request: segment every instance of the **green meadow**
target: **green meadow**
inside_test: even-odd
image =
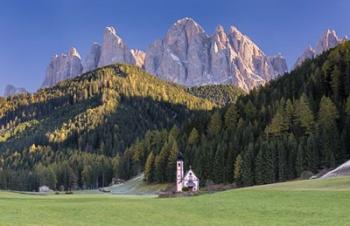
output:
[[[205,225],[210,226],[238,225],[246,226],[277,225],[286,226],[290,225],[301,226],[337,226],[350,225],[350,177],[322,180],[298,181],[239,189],[187,198],[176,198],[162,199],[152,196],[127,196],[104,194],[45,195],[45,196],[22,194],[6,192],[0,192],[0,225],[130,225],[135,226],[139,225],[166,226],[174,225],[181,226]]]

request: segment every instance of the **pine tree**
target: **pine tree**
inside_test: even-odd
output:
[[[309,105],[307,98],[305,95],[302,95],[300,99],[297,102],[295,108],[295,118],[296,124],[297,124],[302,128],[304,133],[307,134],[313,133],[312,132],[314,125],[314,117]]]
[[[247,121],[251,121],[254,117],[256,115],[257,111],[256,107],[254,105],[250,99],[245,105],[244,108],[245,118],[246,116]]]
[[[293,124],[294,120],[295,122],[294,115],[295,117],[295,112],[293,103],[289,98],[286,103],[285,110],[285,116],[286,124],[288,128],[289,132],[293,132],[294,131]]]
[[[194,145],[198,144],[200,137],[198,132],[196,128],[193,128],[188,138],[188,144],[190,145]]]
[[[318,164],[319,164],[318,155],[318,146],[314,135],[312,133],[308,138],[307,140],[305,152],[305,161],[304,159],[306,169],[309,170],[313,172],[317,172]]]
[[[343,149],[345,156],[345,157],[347,160],[350,156],[350,96],[349,96],[346,101],[344,108],[345,114],[344,118],[345,124],[343,128],[342,134],[341,134]],[[349,78],[350,76],[350,70],[349,72]],[[349,67],[350,69],[350,66]]]
[[[224,118],[224,123],[226,128],[231,129],[231,130],[235,128],[239,117],[239,115],[235,104],[230,104],[225,113]]]
[[[155,173],[156,181],[162,183],[167,182],[167,163],[169,155],[170,146],[169,142],[165,143],[160,152],[159,155],[156,156],[155,161],[155,165],[156,171]]]
[[[234,178],[236,182],[238,185],[242,185],[243,184],[242,181],[242,170],[243,160],[241,156],[242,155],[238,155],[235,161],[234,168]]]
[[[332,78],[331,85],[334,98],[335,101],[340,102],[341,102],[342,99],[344,95],[344,83],[343,74],[336,65],[334,68],[332,72]]]
[[[170,131],[169,134],[169,139],[174,139],[175,141],[178,137],[180,133],[180,130],[179,129],[175,124]]]
[[[215,154],[213,170],[213,178],[215,183],[220,183],[224,182],[224,177],[225,163],[225,159],[223,145],[221,144],[219,144]]]
[[[243,156],[242,173],[242,182],[244,186],[249,186],[253,185],[254,182],[253,177],[254,179],[253,170],[253,166],[252,164],[254,151],[254,147],[252,143],[250,143],[248,147]]]
[[[177,158],[179,151],[178,145],[175,139],[172,143],[169,155],[167,167],[167,181],[170,182],[174,182],[176,178],[176,164]]]
[[[321,141],[322,145],[321,150],[321,155],[324,165],[328,167],[335,167],[335,160],[340,164],[343,160],[343,156],[340,155],[339,144],[339,136],[336,121],[339,116],[336,107],[333,103],[330,98],[324,96],[321,100],[320,105],[318,116],[318,121],[319,129],[321,136]]]
[[[287,179],[287,150],[283,144],[284,140],[278,140],[277,142],[278,160],[278,181],[286,181]]]
[[[287,147],[288,151],[288,155],[287,160],[288,158],[287,165],[287,175],[288,179],[292,179],[295,178],[296,174],[295,169],[296,160],[298,149],[297,141],[296,140],[294,135],[292,134],[290,134],[288,138]]]
[[[217,135],[220,131],[222,127],[222,121],[221,116],[219,111],[216,111],[211,117],[210,121],[208,125],[208,133],[210,137],[213,137]]]
[[[146,182],[151,183],[154,181],[154,164],[155,158],[153,152],[149,152],[151,153],[148,155],[144,170],[144,178]]]
[[[83,168],[81,175],[82,177],[82,182],[85,188],[91,188],[89,187],[93,186],[94,181],[92,175],[92,167],[89,165],[85,165]]]
[[[255,181],[257,185],[265,184],[265,175],[266,177],[265,168],[265,154],[266,144],[263,143],[260,147],[259,151],[255,159]]]
[[[274,143],[273,142],[269,142],[268,145],[268,147],[266,151],[266,160],[265,158],[266,164],[266,168],[265,183],[271,183],[275,182],[276,175],[275,171],[276,167],[276,157],[277,155]]]
[[[270,124],[266,129],[267,133],[276,136],[280,136],[285,132],[288,130],[288,125],[286,124],[287,120],[285,119],[283,110],[281,107],[276,113],[273,118]]]
[[[299,143],[298,148],[296,160],[296,172],[298,177],[300,176],[304,169],[303,165],[304,157],[304,151],[303,146],[304,145],[300,144]]]

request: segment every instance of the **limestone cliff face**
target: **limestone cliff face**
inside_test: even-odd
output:
[[[94,43],[86,57],[82,62],[76,49],[73,48],[69,54],[56,55],[51,61],[46,73],[46,77],[43,86],[51,86],[62,80],[74,77],[103,66],[115,63],[123,63],[136,65],[157,76],[163,79],[187,86],[196,86],[208,84],[231,84],[236,85],[247,91],[258,85],[264,84],[267,81],[273,79],[287,71],[287,65],[285,59],[281,56],[268,57],[263,52],[250,38],[243,34],[233,26],[226,32],[222,26],[218,26],[215,33],[209,36],[200,25],[190,18],[184,18],[176,22],[168,31],[163,39],[156,41],[150,45],[146,52],[134,49],[130,50],[123,40],[117,33],[115,28],[111,27],[106,27],[104,33],[102,45]]]
[[[314,49],[310,46],[309,47],[305,49],[303,54],[299,57],[298,57],[296,62],[294,66],[294,68],[298,67],[298,66],[302,65],[303,62],[308,59],[313,59],[316,55],[316,53]]]
[[[324,33],[316,45],[315,49],[311,46],[308,47],[304,52],[297,60],[294,66],[294,68],[295,68],[301,65],[305,60],[314,58],[318,55],[332,48],[333,48],[345,40],[347,39],[345,38],[339,38],[334,30],[327,29]]]
[[[81,74],[83,70],[83,67],[81,62],[81,58],[78,52],[75,48],[72,48],[69,52],[68,54],[55,55],[52,59],[48,67],[47,67],[45,79],[42,85],[42,87],[49,87],[63,80],[75,77],[76,76]]]
[[[249,90],[258,85],[263,84],[267,81],[287,71],[286,62],[283,57],[267,57],[258,46],[251,41],[247,36],[243,34],[235,27],[231,27],[229,31],[225,32],[222,26],[217,27],[215,34],[209,36],[200,25],[190,18],[184,18],[176,22],[168,31],[164,39],[155,41],[146,51],[145,70],[164,79],[187,86],[195,86],[207,84],[232,84],[237,85],[245,90]]]
[[[105,29],[102,47],[101,48],[101,55],[99,60],[98,67],[105,66],[114,63],[120,63],[135,64],[135,60],[132,55],[127,46],[124,42],[116,33],[116,32],[115,28],[111,27],[106,27]]]
[[[98,43],[94,43],[91,48],[90,51],[86,57],[83,62],[83,71],[84,73],[92,70],[96,69],[100,60],[101,52],[101,47]]]
[[[137,49],[131,49],[131,51],[130,51],[132,55],[132,56],[134,59],[136,66],[141,67],[139,68],[144,68],[145,57],[145,55],[146,57],[145,52],[142,51]]]
[[[72,48],[69,54],[54,55],[46,71],[45,81],[41,87],[49,87],[54,85],[63,80],[75,77],[81,74],[95,69],[104,66],[115,63],[121,63],[132,64],[143,67],[145,55],[141,50],[134,50],[130,51],[122,39],[122,38],[117,35],[115,27],[106,27],[104,33],[103,41],[102,45],[94,43],[85,58],[82,61],[78,51],[74,48]]]

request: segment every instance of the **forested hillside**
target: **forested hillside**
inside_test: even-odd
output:
[[[127,162],[140,165],[144,168],[146,180],[150,182],[156,182],[175,181],[174,166],[177,152],[182,151],[185,157],[185,164],[187,169],[191,164],[203,184],[208,181],[213,181],[217,183],[228,183],[235,182],[239,185],[244,186],[290,180],[299,177],[305,171],[316,173],[321,169],[334,167],[349,158],[350,153],[350,42],[344,43],[314,59],[306,62],[295,70],[259,89],[253,91],[248,95],[239,97],[236,104],[231,104],[213,112],[209,118],[197,118],[179,128],[175,127],[168,132],[156,130],[129,148]],[[135,174],[130,167],[129,173]]]
[[[324,168],[329,168],[341,163],[350,157],[350,42],[346,42],[312,60],[307,61],[293,71],[266,85],[239,97],[236,101],[218,108],[212,102],[190,95],[186,89],[159,80],[134,67],[122,65],[109,66],[62,83],[51,89],[44,89],[33,95],[24,95],[0,100],[0,152],[0,188],[32,190],[41,184],[47,184],[54,188],[97,187],[110,183],[112,176],[127,179],[144,171],[146,180],[150,183],[173,182],[175,178],[175,169],[176,157],[180,150],[184,155],[186,169],[191,165],[203,184],[209,181],[216,183],[230,183],[235,182],[240,186],[270,183],[289,180],[299,177],[303,172],[308,171],[315,173]],[[194,94],[212,100],[220,105],[227,100],[225,92],[215,89],[197,88]]]
[[[189,88],[189,92],[195,96],[202,98],[207,99],[219,105],[225,105],[231,103],[235,103],[239,96],[246,94],[243,90],[238,87],[230,85],[220,84],[216,85],[208,85],[196,87],[193,87]]]
[[[109,184],[113,176],[120,177],[128,177],[119,168],[119,160],[126,148],[144,136],[148,130],[170,129],[174,125],[179,125],[196,115],[205,114],[216,105],[209,101],[195,97],[188,93],[186,89],[160,80],[136,67],[124,65],[112,65],[94,71],[74,79],[65,81],[52,88],[41,90],[33,95],[25,94],[0,100],[0,188],[23,190],[32,190],[37,188],[39,184],[47,184],[52,188],[91,187],[103,186]]]

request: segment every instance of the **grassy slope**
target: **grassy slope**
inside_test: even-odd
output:
[[[347,177],[340,177],[325,179],[310,180],[304,181],[295,181],[282,183],[278,183],[269,185],[257,186],[251,188],[251,189],[266,190],[275,190],[302,191],[310,191],[308,190],[315,191],[350,191],[350,177],[346,176]]]
[[[0,192],[0,225],[24,225],[28,224],[61,225],[166,225],[206,225],[210,226],[217,225],[281,225],[285,226],[292,225],[315,225],[319,226],[326,225],[350,225],[350,177],[318,181],[292,182],[281,184],[249,188],[190,198],[161,199],[144,196],[132,197],[116,196],[104,194],[99,195],[45,196],[33,196]],[[342,185],[342,190],[333,189],[331,184]]]

